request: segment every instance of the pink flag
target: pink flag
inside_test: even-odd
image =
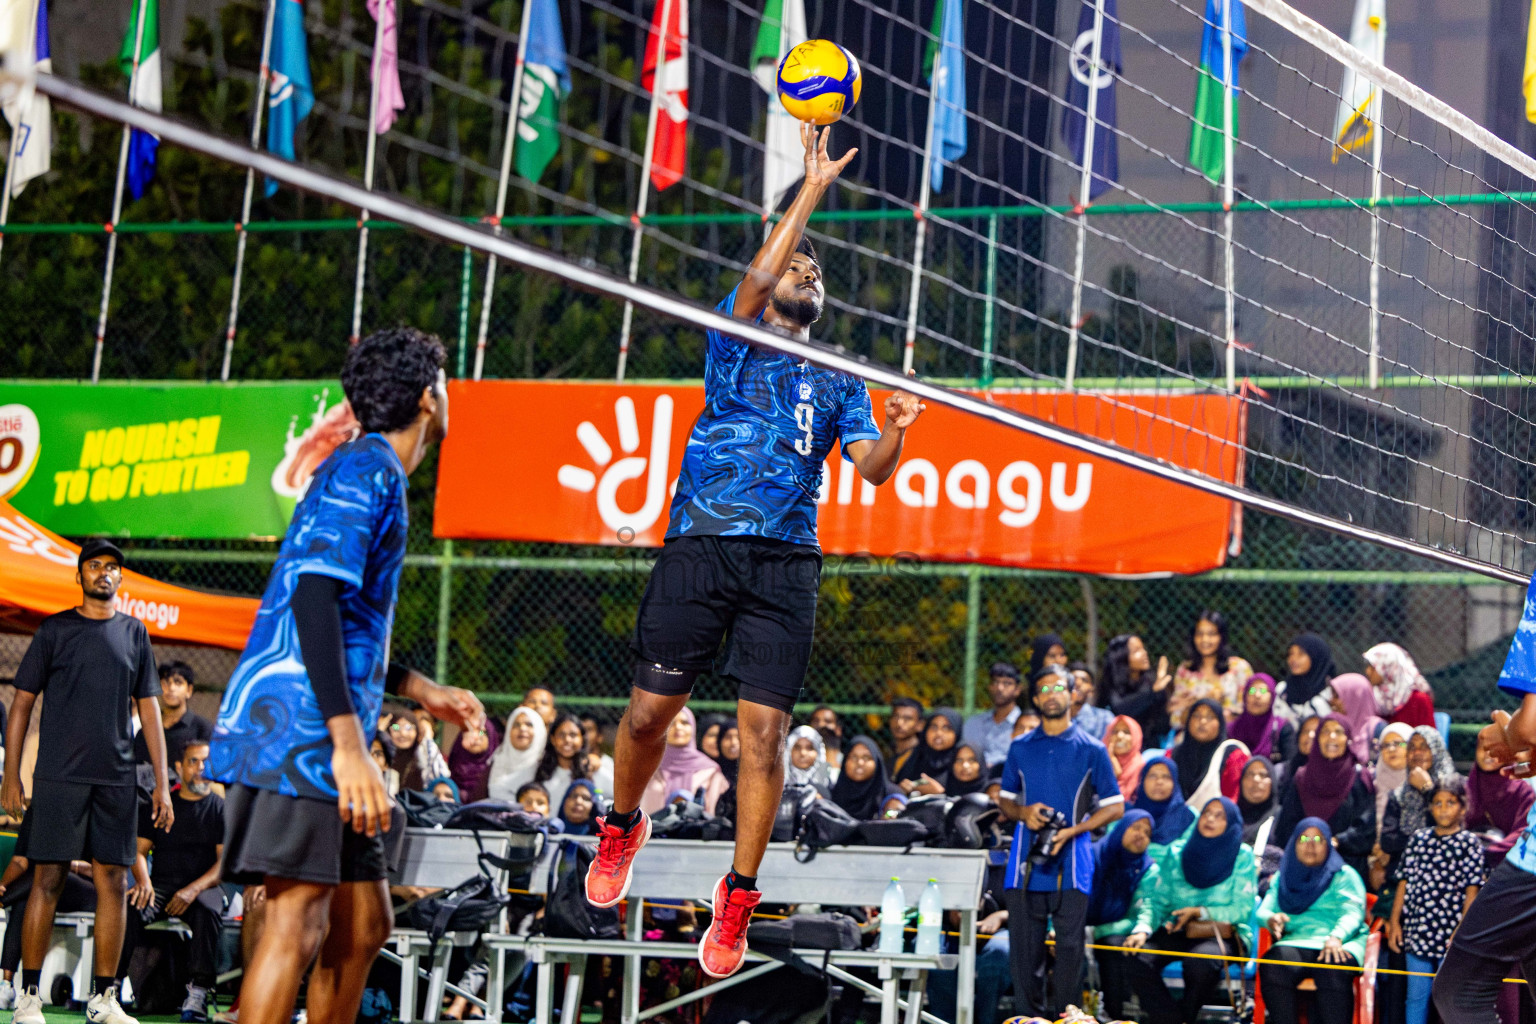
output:
[[[376,96],[375,113],[375,132],[383,135],[391,128],[399,111],[404,109],[405,103],[399,75],[398,40],[398,23],[396,13],[396,0],[367,0],[367,9],[379,24],[376,50],[373,63],[373,88]]]

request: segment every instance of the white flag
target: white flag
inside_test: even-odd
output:
[[[1343,152],[1356,150],[1370,143],[1379,121],[1381,106],[1381,94],[1378,86],[1358,74],[1350,67],[1345,67],[1340,92],[1340,101],[1334,128],[1333,162],[1337,162]],[[1355,48],[1379,63],[1384,63],[1387,26],[1386,15],[1386,0],[1356,0],[1352,22],[1350,41]]]
[[[799,134],[799,122],[785,110],[778,98],[777,79],[778,63],[788,51],[808,38],[804,0],[767,0],[753,56],[753,75],[769,97],[765,143],[765,182],[763,205],[769,212],[774,211],[783,195],[804,173],[804,151]]]
[[[51,161],[51,105],[48,97],[29,88],[24,90],[13,101],[4,105],[4,115],[15,135],[16,164],[12,172],[11,196],[19,195],[28,181],[47,172]],[[31,33],[34,43],[31,48],[23,47],[24,59],[28,50],[38,73],[51,73],[51,60],[49,43],[46,0],[38,0],[35,11],[35,32]],[[27,13],[28,30],[34,28],[30,9]],[[21,2],[21,8],[30,6]]]

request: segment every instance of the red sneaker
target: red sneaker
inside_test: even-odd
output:
[[[727,877],[722,877],[717,884],[714,896],[712,922],[698,947],[698,959],[705,973],[717,979],[729,977],[741,967],[748,949],[746,933],[754,908],[761,902],[762,894],[757,890],[727,889]]]
[[[597,830],[600,840],[595,857],[584,880],[588,902],[599,908],[609,908],[624,900],[630,887],[633,858],[650,838],[652,825],[649,817],[642,810],[640,822],[627,832],[615,826],[608,826],[603,817],[597,818]]]

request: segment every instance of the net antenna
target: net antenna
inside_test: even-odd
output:
[[[904,390],[930,402],[952,408],[1092,456],[1310,526],[1511,583],[1526,583],[1526,577],[1510,568],[1373,529],[1245,489],[989,403],[978,397],[926,381],[836,350],[798,340],[594,268],[572,263],[559,255],[495,234],[480,225],[451,218],[312,168],[296,164],[51,75],[37,75],[35,88],[54,99],[94,116],[159,135],[163,141],[260,173],[290,186],[352,206],[375,216],[560,280],[572,286],[603,294],[701,329],[725,332],[756,346],[857,376],[876,386]]]

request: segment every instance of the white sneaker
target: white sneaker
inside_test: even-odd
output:
[[[17,995],[12,981],[0,979],[0,1010],[13,1010],[16,1005]]]
[[[102,993],[97,993],[90,998],[86,1005],[85,1016],[88,1024],[139,1024],[138,1020],[126,1013],[118,1002],[116,985]]]
[[[14,1013],[12,1020],[13,1024],[47,1024],[43,1012],[43,1002],[37,990],[33,988],[19,993],[16,997]]]

